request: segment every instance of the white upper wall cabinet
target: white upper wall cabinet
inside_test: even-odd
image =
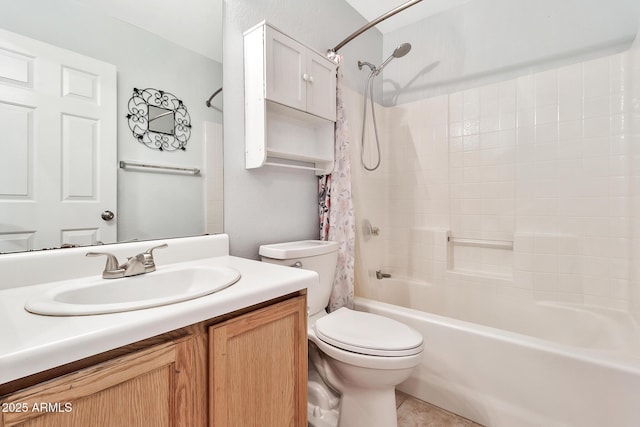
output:
[[[244,34],[245,92],[245,126],[246,168],[257,168],[266,164],[291,167],[313,169],[319,175],[330,173],[333,168],[334,156],[334,125],[336,117],[336,65],[321,55],[265,23],[261,23]],[[283,159],[314,164],[309,166],[279,161]]]
[[[306,112],[307,84],[306,77],[306,47],[272,28],[265,26],[264,31],[266,50],[265,56],[266,62],[266,70],[265,98]]]
[[[265,96],[267,100],[273,101],[334,121],[336,117],[336,65],[326,58],[268,25],[264,25],[264,31],[266,50],[266,75]]]
[[[335,122],[336,118],[336,65],[317,53],[312,51],[307,51],[307,102],[307,111],[311,113]]]

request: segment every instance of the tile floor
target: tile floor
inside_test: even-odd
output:
[[[467,419],[415,398],[399,391],[396,391],[396,402],[398,417],[398,427],[482,427],[482,426]]]

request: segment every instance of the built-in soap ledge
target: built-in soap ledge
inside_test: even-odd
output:
[[[447,270],[452,273],[458,273],[471,276],[480,277],[485,277],[510,280],[513,276],[513,249],[514,245],[512,239],[507,240],[487,239],[475,237],[458,236],[449,231],[447,234]]]
[[[508,241],[504,240],[497,240],[457,238],[450,235],[447,235],[447,242],[454,245],[467,246],[487,248],[500,249],[513,250],[513,240]]]

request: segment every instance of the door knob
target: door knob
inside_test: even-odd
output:
[[[105,221],[109,221],[114,219],[115,215],[112,211],[106,210],[101,214],[101,218]]]

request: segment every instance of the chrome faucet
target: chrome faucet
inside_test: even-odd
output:
[[[167,243],[153,247],[144,252],[128,258],[123,264],[119,265],[117,258],[112,254],[104,252],[89,252],[85,255],[91,257],[105,255],[107,259],[104,271],[102,276],[106,279],[110,279],[127,277],[152,272],[156,270],[155,262],[153,256],[153,250],[168,247]]]
[[[381,270],[377,270],[376,273],[376,278],[379,280],[386,278],[391,278],[391,274],[387,273],[383,273]]]

